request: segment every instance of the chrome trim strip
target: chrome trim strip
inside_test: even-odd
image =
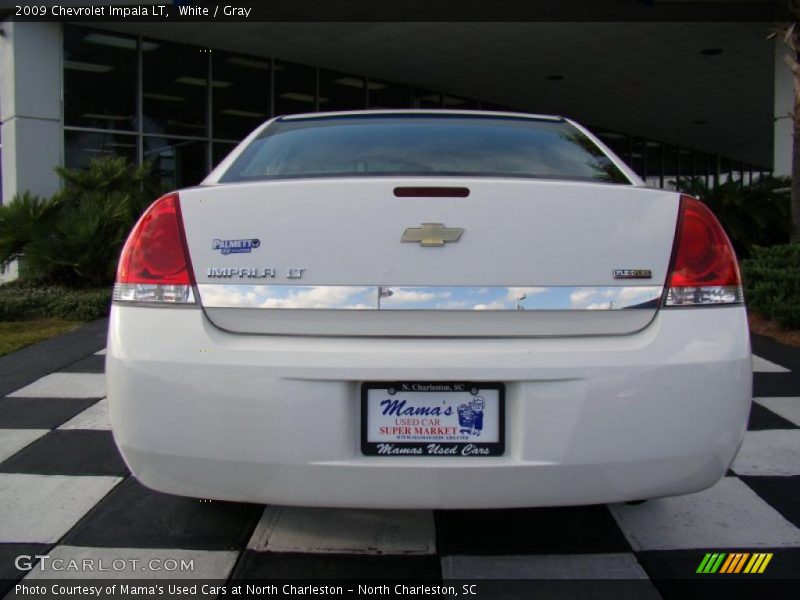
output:
[[[594,286],[556,287],[444,286],[368,286],[296,285],[198,284],[200,303],[208,308],[326,309],[331,310],[446,310],[467,311],[478,310],[501,311],[532,310],[594,310],[655,309],[660,304],[663,286]]]

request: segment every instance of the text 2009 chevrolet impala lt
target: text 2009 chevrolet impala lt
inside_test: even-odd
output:
[[[140,219],[122,251],[114,295],[107,360],[109,409],[116,442],[133,473],[147,486],[171,493],[209,498],[294,505],[408,508],[459,508],[567,505],[642,499],[702,490],[722,477],[741,443],[751,401],[750,348],[738,268],[732,247],[716,219],[700,201],[671,191],[650,189],[597,139],[574,122],[559,117],[481,112],[385,111],[299,115],[276,118],[252,133],[200,186],[162,196]]]

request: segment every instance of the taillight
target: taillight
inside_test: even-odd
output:
[[[730,241],[715,216],[700,200],[687,196],[681,196],[680,211],[668,281],[668,289],[665,306],[736,304],[743,301],[741,282],[736,256]]]
[[[178,303],[195,303],[193,291],[194,278],[188,254],[178,193],[170,193],[156,200],[144,213],[134,227],[123,248],[118,267],[113,297],[115,301],[139,302]]]

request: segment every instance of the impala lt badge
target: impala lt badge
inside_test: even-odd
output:
[[[209,267],[206,272],[209,279],[231,278],[248,279],[276,279],[282,272],[287,279],[301,279],[306,269],[302,268],[293,267],[282,270],[272,267]]]
[[[465,230],[461,228],[450,228],[446,227],[441,223],[423,223],[421,227],[411,228],[407,228],[404,232],[400,242],[420,243],[424,247],[441,247],[448,243],[457,242]]]
[[[242,278],[254,278],[258,279],[265,278],[274,279],[276,275],[276,270],[272,268],[242,267],[209,267],[207,271],[208,278],[231,278],[235,277]]]

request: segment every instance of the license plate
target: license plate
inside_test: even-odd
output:
[[[392,456],[495,456],[504,454],[504,385],[500,383],[469,382],[369,382],[361,385],[361,449],[365,455]]]

